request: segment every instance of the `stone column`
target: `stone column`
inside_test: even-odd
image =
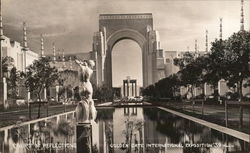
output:
[[[48,100],[47,99],[47,90],[48,89],[44,88],[44,101]]]
[[[9,106],[9,105],[7,101],[7,85],[6,78],[3,78],[3,90],[4,88],[3,93],[3,97],[4,107],[6,110]]]
[[[124,79],[123,81],[123,97],[125,97],[125,91],[126,93],[125,89],[125,84],[126,86],[125,81]]]
[[[68,120],[68,113],[65,114],[65,119]]]
[[[131,82],[132,88],[132,96],[136,96],[134,94],[134,82]]]
[[[129,82],[127,82],[127,98],[129,95]]]
[[[197,87],[195,87],[194,90],[194,97],[198,96],[197,95]]]
[[[29,103],[31,99],[30,91],[28,91],[27,96],[27,102]]]
[[[5,129],[4,132],[4,144],[7,144],[8,142],[8,129]]]
[[[56,89],[56,99],[55,99],[58,103],[59,99],[58,95],[59,93],[59,86],[57,84]]]
[[[4,106],[4,95],[6,91],[4,91],[4,84],[3,79],[2,64],[2,55],[3,57],[2,52],[2,40],[4,40],[3,34],[3,30],[2,17],[2,11],[1,4],[1,0],[0,1],[0,104],[3,104]]]
[[[135,96],[137,96],[137,81],[135,79]]]
[[[28,135],[28,139],[27,143],[30,143],[31,139],[30,141],[31,131],[31,124],[26,125],[29,127],[27,127]]]
[[[58,114],[56,117],[56,123],[58,124],[60,120],[60,116]]]
[[[204,96],[208,95],[207,94],[207,83],[204,83]]]
[[[4,94],[5,96],[4,85],[3,79],[1,76],[0,78],[0,105],[4,105],[5,101],[4,103]],[[1,61],[0,60],[0,62],[1,62]]]
[[[222,80],[218,81],[218,93],[220,97],[221,91],[221,81]]]

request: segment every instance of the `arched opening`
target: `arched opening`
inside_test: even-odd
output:
[[[112,59],[112,84],[114,88],[122,88],[123,84],[123,80],[127,79],[127,76],[130,76],[130,79],[135,79],[138,87],[142,87],[143,77],[142,69],[143,71],[142,60],[142,50],[138,43],[133,40],[129,39],[123,39],[115,43],[115,44],[112,50],[112,55],[111,53]]]

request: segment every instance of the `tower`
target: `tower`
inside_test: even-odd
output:
[[[53,62],[56,62],[56,54],[55,43],[53,43]]]
[[[1,0],[0,1],[0,104],[4,106],[4,108],[7,108],[6,99],[7,101],[7,84],[4,78],[3,79],[2,64],[2,41],[4,40],[3,31],[2,15],[2,13]]]
[[[222,19],[224,18],[220,18],[220,36],[219,34],[220,40],[222,40]]]
[[[206,30],[206,37],[205,48],[206,46],[205,51],[208,52],[208,30]]]
[[[23,22],[23,46],[22,51],[23,49],[23,69],[26,74],[26,51],[28,51],[27,36],[27,29],[26,24],[27,23]]]
[[[240,20],[241,24],[240,29],[242,32],[244,29],[244,0],[241,0],[241,22]]]
[[[41,51],[40,55],[41,59],[43,57],[45,57],[44,54],[44,39],[42,33],[41,36]]]
[[[65,58],[64,51],[63,49],[62,51],[62,59],[63,65],[63,69],[66,68]]]
[[[198,51],[197,38],[195,41],[195,53],[199,52]]]
[[[2,13],[1,0],[0,1],[0,80],[1,78],[0,83],[2,80],[3,76],[2,72],[3,74],[2,69],[2,41],[4,40],[3,31],[2,15]]]
[[[70,63],[70,70],[72,70],[73,66],[72,59],[70,55],[69,59]]]

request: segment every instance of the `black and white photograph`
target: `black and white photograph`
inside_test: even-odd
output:
[[[250,153],[250,0],[0,0],[0,153]]]

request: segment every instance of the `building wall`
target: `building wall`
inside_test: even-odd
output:
[[[76,64],[75,60],[77,59],[82,61],[87,60],[93,60],[95,63],[95,65],[93,69],[93,73],[91,79],[91,83],[97,85],[97,76],[98,78],[96,71],[98,71],[98,67],[97,58],[96,52],[91,51],[89,52],[84,52],[76,53],[66,54],[65,53],[64,58],[62,53],[56,53],[56,56],[52,55],[54,54],[48,54],[44,56],[48,57],[51,61],[51,66],[55,66],[59,71],[68,70],[79,71],[80,69],[80,68],[78,64]]]
[[[157,75],[159,76],[156,76],[157,80],[158,81],[166,77],[165,67],[166,67],[165,57],[163,49],[157,49],[157,52],[156,61],[157,59],[156,63]]]
[[[166,76],[167,77],[173,74],[178,72],[179,70],[178,66],[175,66],[174,63],[174,58],[180,57],[178,56],[178,52],[176,51],[165,51],[165,64],[166,62],[165,66],[165,70]]]
[[[26,51],[26,66],[28,66],[32,64],[33,62],[34,61],[38,59],[39,57],[40,56],[36,53],[30,50]]]
[[[9,56],[13,58],[14,60],[14,66],[20,71],[24,71],[24,52],[22,51],[22,47],[20,43],[16,41],[9,39],[11,38],[5,37],[5,40],[3,41],[2,42],[3,57]],[[30,50],[29,50],[27,51],[26,52],[26,66],[29,66],[34,60],[38,59],[39,55],[36,53]]]
[[[23,71],[25,70],[25,66],[24,59],[25,61],[24,51],[22,51],[22,47],[23,48],[19,42],[9,39],[11,38],[6,37],[5,38],[2,42],[2,48],[3,58],[7,56],[11,57],[14,59],[14,63],[13,63],[15,67],[16,67],[18,71]],[[38,59],[39,57],[40,56],[36,53],[30,50],[26,51],[26,67],[33,63],[33,61]],[[24,86],[20,86],[18,89],[18,95],[21,97],[27,98],[27,93],[28,93],[25,87]]]

